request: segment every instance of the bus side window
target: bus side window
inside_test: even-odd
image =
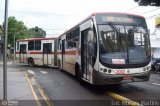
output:
[[[29,41],[28,44],[28,50],[34,50],[35,48],[35,46],[34,41]]]
[[[35,50],[41,50],[41,41],[39,40],[35,40]]]
[[[43,46],[43,52],[46,53],[51,53],[52,51],[52,43],[44,43]]]
[[[59,45],[59,50],[61,50],[61,42]]]
[[[17,50],[19,50],[19,41],[17,41]]]

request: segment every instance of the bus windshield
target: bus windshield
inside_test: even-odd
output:
[[[104,63],[113,64],[136,64],[148,62],[150,58],[150,46],[149,37],[147,29],[141,26],[136,25],[118,24],[109,23],[105,25],[98,25],[99,35],[100,45],[99,43],[100,53],[100,60],[104,62]]]

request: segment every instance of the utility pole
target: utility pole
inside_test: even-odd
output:
[[[3,61],[3,98],[2,105],[7,105],[7,43],[8,29],[8,0],[5,0],[5,8],[4,23],[5,27],[4,28],[4,47],[3,58],[4,56]]]
[[[14,32],[14,63],[16,60],[16,42],[15,39],[16,41],[15,37],[16,39],[16,34]]]

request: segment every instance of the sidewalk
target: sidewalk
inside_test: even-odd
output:
[[[30,105],[35,106],[36,104],[37,106],[36,101],[34,101],[34,97],[33,96],[30,88],[26,78],[25,77],[25,73],[24,71],[20,71],[20,69],[13,67],[12,69],[12,62],[8,62],[7,65],[8,65],[7,70],[7,98],[8,100],[14,102],[12,101],[16,101],[16,105],[20,105],[22,106],[26,105],[26,106]],[[0,64],[0,100],[4,99],[3,98],[3,66],[4,65]]]

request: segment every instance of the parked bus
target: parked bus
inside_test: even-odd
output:
[[[56,47],[55,47],[56,38],[32,38],[28,39],[25,39],[17,40],[16,45],[16,60],[21,63],[27,63],[31,66],[38,65],[49,65],[56,66],[56,61],[57,63],[56,57],[57,57],[55,53],[56,51]]]
[[[146,22],[144,17],[136,15],[123,13],[94,13],[84,20],[75,26],[58,37],[58,45],[57,56],[58,66],[60,70],[64,70],[76,76],[80,80],[86,81],[91,84],[97,85],[112,84],[117,84],[125,82],[148,81],[150,76],[151,62],[151,49],[150,45],[149,32],[147,28]]]

